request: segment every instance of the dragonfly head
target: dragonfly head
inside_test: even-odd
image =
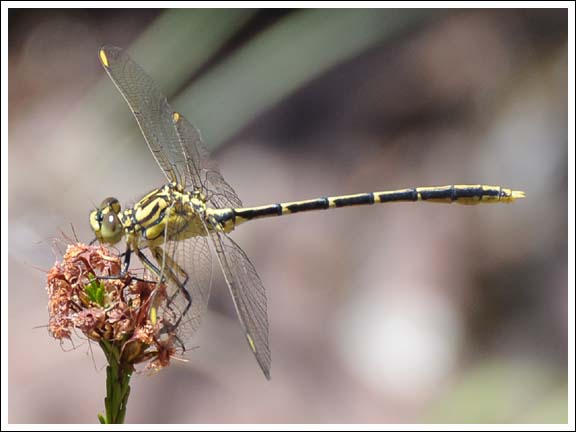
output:
[[[115,198],[107,198],[101,202],[99,207],[90,213],[90,224],[95,234],[98,241],[105,244],[115,244],[122,239],[123,231],[123,227],[118,215],[120,214],[121,208],[119,201]]]

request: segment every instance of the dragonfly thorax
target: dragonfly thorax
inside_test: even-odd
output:
[[[124,237],[132,250],[142,249],[162,245],[166,241],[184,240],[191,237],[207,235],[206,222],[206,204],[204,196],[200,191],[185,191],[183,187],[174,181],[160,188],[152,190],[131,207],[121,211],[118,201],[114,199],[105,199],[100,207],[92,212],[90,216],[91,227],[100,243],[115,244]]]
[[[116,244],[124,237],[133,249],[141,249],[155,245],[160,245],[166,240],[179,240],[200,235],[207,235],[205,226],[206,210],[205,196],[199,191],[186,192],[183,187],[177,183],[171,182],[163,187],[155,189],[146,195],[133,206],[122,211],[119,201],[114,198],[107,198],[103,200],[99,207],[90,213],[90,225],[100,243],[112,245]]]

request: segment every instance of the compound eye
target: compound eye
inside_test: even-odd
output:
[[[102,213],[101,236],[105,243],[116,244],[121,238],[122,236],[122,225],[116,213],[112,211]]]
[[[111,209],[114,213],[118,214],[121,210],[121,206],[119,202],[116,198],[110,197],[104,199],[100,205],[99,209],[101,210],[105,210],[107,208]]]

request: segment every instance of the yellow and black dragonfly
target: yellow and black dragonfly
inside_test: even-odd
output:
[[[99,60],[132,110],[150,150],[168,180],[167,184],[148,193],[132,207],[122,210],[117,198],[107,198],[90,215],[90,223],[98,241],[105,244],[116,244],[122,239],[126,240],[125,269],[129,264],[131,254],[136,254],[144,266],[169,287],[168,293],[152,309],[151,320],[163,319],[165,331],[177,333],[180,340],[197,330],[208,304],[212,272],[211,242],[231,293],[246,339],[265,376],[270,379],[271,358],[268,335],[267,299],[264,287],[253,265],[245,253],[227,234],[244,222],[260,218],[286,215],[307,211],[394,202],[427,202],[468,204],[489,203],[508,203],[525,196],[523,192],[495,186],[477,185],[452,185],[436,187],[423,187],[322,198],[245,208],[234,190],[223,178],[202,142],[199,132],[184,116],[173,110],[155,83],[125,51],[117,47],[105,46],[99,49]]]

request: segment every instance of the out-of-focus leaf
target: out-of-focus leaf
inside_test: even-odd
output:
[[[208,146],[213,148],[230,137],[254,118],[298,88],[332,67],[358,54],[372,46],[411,28],[436,15],[429,10],[353,9],[321,9],[300,11],[290,15],[256,37],[180,95],[174,103],[202,132]]]

